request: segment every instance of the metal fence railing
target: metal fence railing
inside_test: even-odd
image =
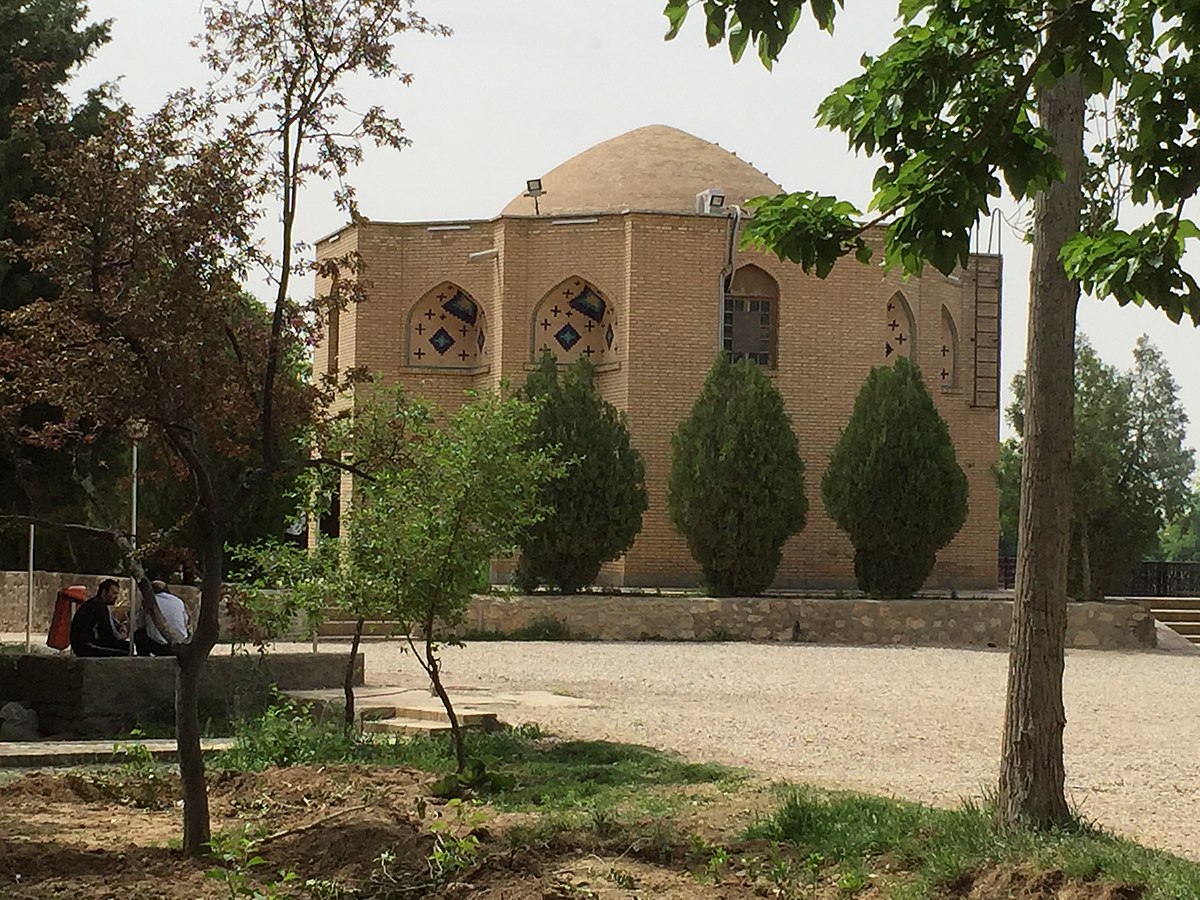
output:
[[[1126,594],[1130,596],[1161,597],[1200,596],[1200,562],[1141,561],[1137,566],[1131,578]],[[1016,557],[999,557],[998,581],[1001,588],[1012,589],[1015,582]]]
[[[998,583],[1001,588],[1006,589],[1012,589],[1015,585],[1016,557],[1001,556],[999,560]]]

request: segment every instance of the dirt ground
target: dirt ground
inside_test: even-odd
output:
[[[675,751],[691,759],[744,766],[771,776],[824,787],[850,789],[949,806],[991,790],[997,781],[1007,660],[1005,652],[918,648],[881,648],[729,643],[658,643],[477,642],[445,651],[445,678],[469,701],[470,691],[555,691],[587,702],[555,708],[514,706],[500,714],[507,722],[533,721],[563,736],[631,742]],[[1200,658],[1190,653],[1077,651],[1067,653],[1065,751],[1069,799],[1084,816],[1136,841],[1200,860]],[[371,683],[419,686],[425,683],[415,662],[390,641],[365,646],[367,679]],[[322,651],[345,650],[330,642]]]
[[[279,881],[283,896],[332,897],[462,897],[514,900],[521,898],[736,898],[802,896],[816,900],[847,896],[831,883],[783,890],[767,876],[751,873],[739,860],[766,847],[737,843],[735,836],[771,795],[766,783],[744,786],[735,797],[708,784],[682,789],[697,792],[677,834],[697,835],[708,846],[728,846],[731,862],[714,867],[689,852],[687,842],[661,843],[651,840],[653,822],[635,823],[635,830],[617,829],[607,838],[563,829],[548,841],[528,842],[511,837],[528,817],[482,810],[465,822],[457,807],[429,796],[429,775],[400,769],[312,766],[212,776],[209,783],[214,832],[248,828],[257,840],[241,857],[261,856],[262,863],[243,868],[251,880],[231,885],[212,864],[187,861],[171,846],[179,834],[178,785],[174,777],[134,778],[115,772],[33,773],[0,786],[0,898],[204,898],[261,896],[252,892]],[[951,886],[942,896],[972,900],[1132,900],[1139,895],[1105,885],[1069,883],[1058,873],[1002,868],[976,873]],[[432,867],[438,821],[453,838],[475,837],[481,847],[476,862],[439,878]],[[854,896],[877,900],[883,895],[873,884]],[[289,881],[280,881],[283,872],[297,873]]]

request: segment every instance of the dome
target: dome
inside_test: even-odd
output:
[[[541,178],[545,192],[539,199],[540,213],[546,215],[610,212],[629,209],[680,212],[694,212],[696,194],[708,188],[723,189],[727,202],[740,204],[749,198],[780,193],[781,187],[757,169],[721,147],[680,130],[665,125],[651,125],[634,130],[598,144],[557,166]],[[501,215],[533,215],[534,200],[519,194],[503,210]]]

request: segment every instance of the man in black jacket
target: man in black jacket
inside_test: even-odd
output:
[[[119,592],[118,582],[113,579],[106,579],[100,583],[97,594],[79,607],[71,623],[71,645],[74,655],[82,657],[123,656],[129,654],[129,644],[117,636],[109,609],[116,603]]]

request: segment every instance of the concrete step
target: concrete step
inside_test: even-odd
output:
[[[376,734],[425,735],[434,736],[452,733],[449,723],[403,717],[394,717],[383,719],[364,721],[362,727],[363,733]]]
[[[1158,611],[1183,610],[1200,610],[1200,598],[1194,597],[1130,597],[1126,600],[1139,604],[1157,615]]]
[[[449,719],[439,699],[426,691],[373,686],[357,688],[355,698],[355,712],[365,732],[397,730],[393,728],[374,728],[379,722],[395,720],[413,721],[429,723],[431,727],[449,728]],[[317,718],[341,720],[344,715],[344,696],[340,689],[324,689],[307,691],[286,691],[288,696],[310,707]],[[466,699],[460,697],[455,703],[455,714],[462,727],[496,730],[504,726],[495,712],[472,707]]]
[[[325,638],[353,638],[356,622],[355,620],[329,620],[321,624],[318,629],[318,636]],[[389,637],[397,634],[398,623],[385,620],[371,620],[364,623],[363,636],[368,637]]]
[[[394,715],[396,717],[443,723],[448,726],[449,720],[444,708],[406,706],[396,708]],[[455,714],[460,724],[466,727],[480,727],[490,730],[498,727],[498,719],[495,713],[474,710],[467,708],[460,709],[456,707]]]
[[[393,715],[367,717],[364,712],[362,727],[363,733],[438,734],[449,733],[451,729],[448,715],[442,707],[408,705],[395,707],[390,710]],[[495,713],[463,708],[454,711],[461,727],[489,731],[497,730],[502,726]]]
[[[65,767],[90,764],[120,763],[128,760],[132,748],[141,745],[158,761],[175,761],[177,743],[172,739],[145,739],[64,741],[48,740],[30,742],[0,741],[0,768],[19,768]],[[207,755],[227,750],[235,744],[233,738],[202,738],[201,751]]]
[[[1173,623],[1200,623],[1200,609],[1152,609],[1151,613],[1157,621],[1169,625]]]

